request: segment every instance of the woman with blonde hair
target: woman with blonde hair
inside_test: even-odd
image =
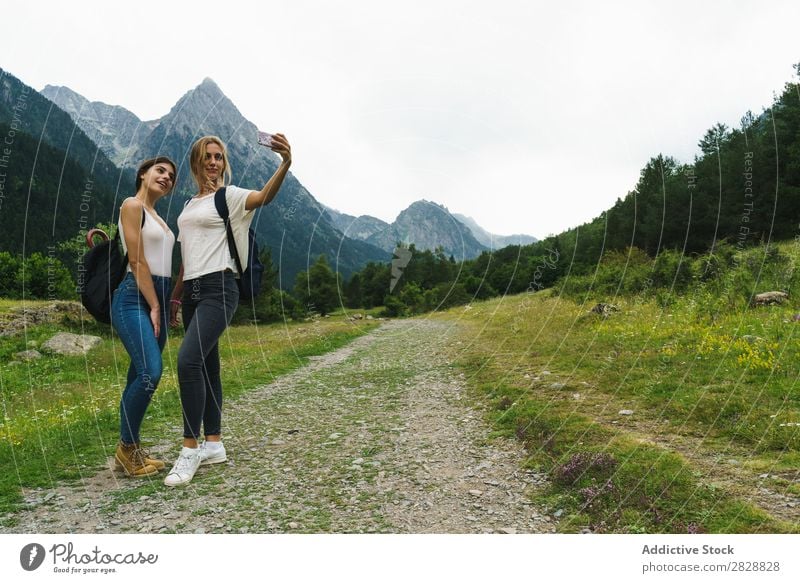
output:
[[[111,309],[112,324],[131,358],[126,385],[120,401],[120,440],[115,453],[115,466],[131,477],[149,476],[164,468],[164,462],[150,457],[140,444],[139,431],[148,406],[162,375],[162,353],[167,337],[167,300],[171,286],[172,252],[175,240],[174,234],[156,212],[154,205],[161,198],[169,194],[175,183],[176,165],[169,158],[162,156],[146,160],[139,166],[136,179],[136,195],[125,199],[121,206],[118,226],[123,248],[128,257],[127,273],[113,295]]]
[[[292,162],[290,145],[283,134],[274,134],[269,148],[281,156],[280,166],[259,192],[225,184],[232,174],[225,144],[217,136],[206,136],[196,141],[190,153],[190,168],[199,191],[187,203],[178,219],[182,261],[181,271],[172,293],[172,321],[176,323],[178,307],[182,308],[183,325],[186,333],[178,354],[178,375],[184,422],[183,447],[164,483],[170,487],[189,483],[200,465],[227,462],[226,452],[221,440],[222,391],[218,340],[230,323],[238,303],[239,291],[236,283],[239,273],[228,243],[226,224],[220,216],[215,203],[215,193],[223,187],[236,249],[243,266],[247,265],[248,230],[253,218],[254,210],[271,202],[277,194]],[[205,440],[199,447],[201,424]]]

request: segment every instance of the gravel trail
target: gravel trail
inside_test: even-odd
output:
[[[520,444],[505,438],[489,439],[490,429],[468,395],[464,376],[450,364],[453,358],[452,329],[445,323],[423,320],[392,320],[343,348],[312,358],[310,363],[268,385],[258,387],[226,405],[223,436],[230,462],[201,468],[189,486],[172,489],[162,486],[163,471],[157,479],[130,480],[108,470],[54,490],[25,491],[28,508],[17,513],[17,525],[0,532],[73,533],[109,532],[252,533],[302,532],[323,533],[554,533],[555,521],[533,502],[548,478],[523,468],[524,452]],[[170,463],[178,453],[180,426],[175,426],[176,440],[151,448]]]

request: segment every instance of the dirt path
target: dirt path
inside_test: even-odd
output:
[[[163,472],[157,480],[130,480],[106,470],[75,485],[64,485],[52,491],[25,492],[31,508],[18,514],[18,525],[6,532],[401,532],[475,533],[488,532],[554,532],[554,521],[532,502],[547,477],[521,469],[524,453],[519,444],[503,439],[487,440],[488,430],[481,411],[469,405],[464,378],[451,364],[451,330],[446,324],[424,320],[392,321],[345,347],[314,359],[309,365],[226,405],[224,436],[230,462],[200,469],[191,485],[170,490],[162,485]],[[177,440],[152,448],[171,462],[179,450]]]

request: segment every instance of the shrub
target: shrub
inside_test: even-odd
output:
[[[21,287],[17,282],[17,277],[21,266],[19,259],[7,252],[0,252],[0,297],[13,298],[19,297],[21,293]]]
[[[603,453],[580,452],[572,455],[565,463],[557,466],[554,470],[554,481],[563,486],[567,486],[576,484],[585,478],[600,478],[605,477],[613,471],[618,464],[617,460],[609,454]]]
[[[27,258],[21,261],[17,273],[17,278],[21,285],[21,291],[25,297],[39,299],[75,299],[76,295],[74,282],[69,271],[58,259],[38,253],[34,253]]]
[[[652,282],[655,287],[665,287],[676,291],[685,289],[692,281],[693,270],[692,269],[692,260],[688,257],[674,250],[664,250],[656,258],[653,264],[652,275]]]
[[[385,308],[382,314],[388,317],[398,317],[406,315],[408,312],[408,306],[400,299],[396,296],[392,295],[387,295],[384,302],[385,304]]]

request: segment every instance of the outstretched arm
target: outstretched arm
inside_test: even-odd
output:
[[[276,171],[260,191],[251,191],[246,199],[245,210],[250,211],[270,203],[277,194],[284,179],[291,165],[291,147],[283,134],[274,134],[271,149],[280,155],[282,159],[281,163]]]

